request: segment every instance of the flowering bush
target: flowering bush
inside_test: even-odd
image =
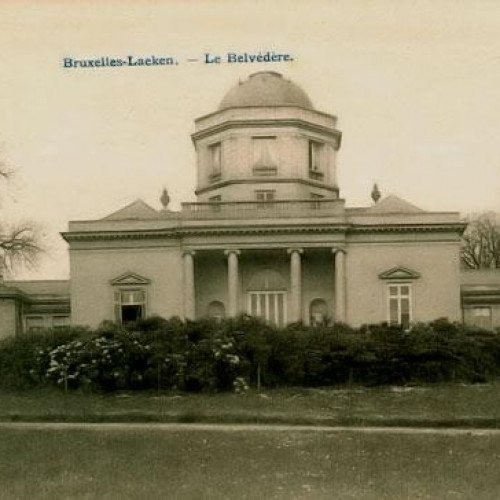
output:
[[[176,318],[166,320],[159,318],[148,319],[128,330],[113,324],[104,324],[95,331],[73,329],[63,332],[46,332],[42,335],[27,337],[14,337],[0,341],[0,388],[21,388],[50,383],[65,389],[82,388],[110,391],[121,389],[176,389],[190,391],[210,391],[233,390],[239,393],[246,391],[249,385],[260,386],[312,386],[354,383],[370,385],[457,381],[478,382],[500,376],[500,336],[490,332],[474,330],[441,320],[431,323],[414,325],[409,332],[385,325],[368,325],[355,330],[342,325],[322,325],[312,328],[297,324],[285,329],[276,329],[253,318],[243,316],[221,322],[210,321],[184,322]]]
[[[231,388],[234,380],[238,374],[238,370],[240,363],[240,359],[236,351],[234,340],[232,337],[220,331],[217,331],[207,338],[203,338],[196,343],[192,343],[186,358],[185,389],[193,391],[208,390],[227,390]]]
[[[33,374],[39,377],[43,376],[47,379],[66,389],[80,387],[94,387],[107,390],[111,390],[142,386],[143,374],[151,347],[147,344],[142,344],[135,338],[130,337],[121,339],[108,338],[104,336],[99,336],[85,341],[75,340],[52,348],[42,349],[37,352],[38,370],[33,370]]]
[[[76,339],[58,345],[37,349],[31,372],[33,379],[39,382],[50,382],[66,389],[80,388],[110,390],[125,389],[172,388],[192,391],[211,390],[226,390],[232,388],[234,379],[238,376],[240,358],[236,351],[234,341],[230,336],[219,331],[197,332],[192,342],[184,332],[132,332],[106,328],[99,330],[99,335],[85,340]]]

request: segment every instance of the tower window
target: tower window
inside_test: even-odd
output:
[[[222,153],[221,142],[214,144],[210,145],[208,149],[209,151],[209,162],[210,170],[209,175],[211,180],[215,180],[221,176],[222,158]]]
[[[275,198],[275,191],[273,190],[259,190],[255,191],[255,197],[256,201],[273,201]]]
[[[253,173],[257,175],[276,175],[277,171],[276,162],[276,137],[255,137],[252,139],[253,151]]]
[[[222,200],[222,196],[221,195],[217,195],[209,198],[209,203],[213,203],[214,204],[211,208],[213,212],[214,211],[219,212],[221,209],[221,205],[219,204]]]
[[[311,203],[311,208],[314,209],[321,209],[322,205],[320,201],[320,200],[324,199],[324,196],[320,194],[314,193],[310,193],[310,197],[312,201],[313,200]]]
[[[324,146],[322,143],[315,141],[309,141],[308,159],[309,165],[309,172],[311,177],[316,178],[323,178],[324,162],[323,158],[324,156]]]

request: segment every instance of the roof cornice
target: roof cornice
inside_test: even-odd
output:
[[[230,129],[239,128],[272,127],[296,127],[330,136],[336,140],[336,146],[337,150],[340,146],[342,134],[339,130],[316,124],[300,119],[287,118],[283,119],[278,118],[276,119],[258,119],[236,120],[229,120],[224,122],[193,133],[191,137],[194,142],[205,137]]]
[[[249,235],[254,234],[333,233],[358,234],[375,233],[442,233],[449,232],[461,234],[465,226],[461,223],[437,224],[400,224],[370,225],[334,224],[323,223],[319,224],[276,225],[272,226],[264,225],[233,226],[227,227],[202,225],[198,226],[179,226],[172,229],[158,230],[115,231],[69,232],[61,233],[66,242],[81,241],[130,240],[179,239],[186,236],[203,235]]]

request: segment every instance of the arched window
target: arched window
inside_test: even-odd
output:
[[[213,301],[208,305],[207,312],[208,317],[215,319],[219,321],[223,320],[225,316],[225,309],[224,304],[220,301],[215,300],[217,301]]]
[[[327,304],[323,299],[317,298],[310,302],[310,324],[314,326],[314,325],[318,325],[322,323],[326,319],[327,315]]]

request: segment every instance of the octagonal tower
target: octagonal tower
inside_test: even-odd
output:
[[[315,110],[308,96],[299,86],[273,71],[261,71],[253,74],[230,90],[222,100],[217,111],[197,119],[192,137],[197,153],[197,184],[196,193],[199,201],[259,201],[303,199],[338,199],[339,191],[336,180],[336,156],[341,140],[341,132],[336,129],[337,117]]]

